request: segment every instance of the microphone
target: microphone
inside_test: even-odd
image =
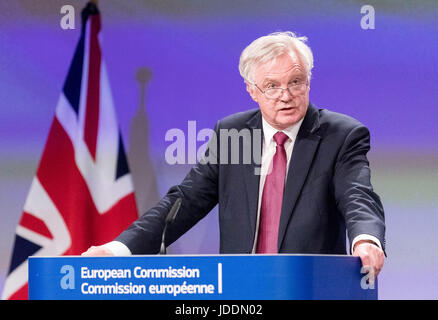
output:
[[[182,200],[181,198],[177,198],[175,202],[167,215],[165,222],[165,226],[162,235],[162,239],[161,243],[160,254],[166,254],[166,252],[165,239],[168,226],[173,223],[180,208]]]

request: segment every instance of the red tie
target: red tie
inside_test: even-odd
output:
[[[266,178],[263,190],[261,208],[260,223],[256,253],[278,253],[278,236],[279,224],[281,212],[285,179],[287,160],[284,144],[288,139],[287,135],[281,132],[278,132],[273,136],[276,143],[276,152],[271,163],[272,168]]]

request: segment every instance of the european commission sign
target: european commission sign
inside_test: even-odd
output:
[[[174,299],[189,300],[193,299],[200,300],[240,300],[244,299],[257,300],[326,299],[377,299],[377,286],[363,287],[365,274],[361,273],[360,258],[350,256],[310,255],[233,255],[177,256],[97,257],[29,257],[29,299],[58,299],[83,300],[106,299],[134,299],[163,300]]]

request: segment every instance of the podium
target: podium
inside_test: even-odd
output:
[[[361,273],[361,263],[358,257],[338,255],[277,255],[152,255],[121,257],[90,257],[72,256],[50,257],[29,257],[29,299],[42,300],[116,300],[133,299],[156,300],[290,300],[353,299],[377,299],[377,280],[373,285],[367,282],[367,273]]]

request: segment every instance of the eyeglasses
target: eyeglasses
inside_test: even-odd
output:
[[[288,90],[289,92],[292,96],[296,96],[302,94],[305,90],[308,85],[308,81],[297,81],[299,82],[294,82],[290,84],[287,88],[276,87],[272,87],[268,88],[264,91],[257,86],[257,84],[253,84],[269,99],[278,99],[282,96],[283,92],[283,90]]]

